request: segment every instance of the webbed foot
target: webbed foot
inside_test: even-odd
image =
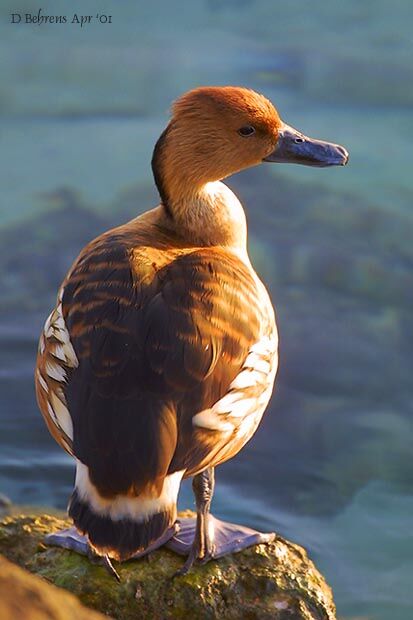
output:
[[[111,560],[108,555],[100,556],[93,551],[89,544],[86,536],[80,534],[74,526],[48,535],[45,538],[45,544],[52,546],[59,546],[74,551],[79,554],[87,556],[93,564],[99,564],[105,567],[108,572],[120,582],[120,577],[113,565]]]
[[[208,517],[209,545],[207,544],[204,552],[200,554],[199,550],[200,544],[194,543],[196,532],[196,518],[188,518],[178,519],[180,528],[178,533],[166,544],[167,548],[181,555],[187,555],[188,557],[183,567],[177,571],[176,575],[181,575],[187,573],[194,563],[205,563],[212,559],[217,559],[231,553],[235,553],[253,545],[272,542],[275,537],[275,533],[262,533],[242,525],[234,524],[220,520],[209,514]]]
[[[187,558],[183,566],[177,570],[174,576],[185,575],[195,563],[205,563],[214,558],[216,550],[214,539],[214,522],[212,517],[209,513],[205,515],[198,515],[198,520],[190,518],[181,520],[185,523],[187,532],[178,544],[180,548],[182,545],[182,540],[188,541],[188,545],[186,552]],[[168,544],[170,549],[175,550],[174,548],[177,544],[177,540],[175,536]],[[187,523],[189,520],[190,524]]]
[[[77,553],[88,557],[93,563],[102,565],[107,569],[110,574],[120,581],[120,578],[112,563],[111,559],[108,555],[100,556],[93,551],[89,544],[87,537],[79,533],[74,526],[69,528],[50,534],[45,537],[45,544],[52,546],[59,546]],[[172,527],[167,530],[164,534],[150,545],[144,550],[133,555],[130,559],[139,559],[143,557],[148,557],[154,551],[167,543],[179,530],[179,526],[176,522]]]
[[[45,536],[45,545],[58,546],[74,551],[79,554],[89,556],[90,550],[89,544],[86,536],[80,534],[74,526]]]
[[[182,568],[177,571],[176,575],[181,575],[187,573],[195,563],[203,564],[213,559],[217,559],[231,553],[235,553],[253,545],[274,541],[275,533],[262,533],[244,526],[223,521],[209,514],[208,519],[208,533],[204,545],[194,544],[196,529],[196,518],[179,518],[174,526],[167,531],[164,535],[145,550],[134,555],[131,559],[138,559],[146,556],[159,547],[164,546],[176,553],[188,557]],[[80,534],[74,526],[45,536],[45,541],[47,545],[63,547],[90,558],[96,561],[96,555],[92,553],[86,536]],[[110,558],[103,556],[102,561],[111,574],[118,578],[116,571],[111,564]]]

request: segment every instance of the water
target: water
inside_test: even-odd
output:
[[[405,1],[289,2],[282,5],[266,0],[167,2],[156,0],[144,6],[125,0],[121,6],[88,0],[69,8],[87,14],[112,13],[112,25],[11,26],[7,20],[14,3],[4,1],[0,8],[0,68],[5,77],[0,95],[0,132],[7,152],[0,170],[0,280],[3,293],[0,315],[0,489],[17,503],[65,506],[72,485],[73,463],[50,439],[35,405],[32,377],[38,331],[52,304],[56,288],[78,250],[90,237],[156,203],[149,167],[152,145],[165,124],[170,102],[185,89],[201,84],[244,84],[263,92],[275,102],[285,120],[308,134],[343,143],[352,155],[347,169],[315,170],[292,166],[267,166],[238,175],[229,181],[248,208],[251,256],[276,302],[281,336],[281,369],[269,411],[254,439],[237,458],[218,469],[214,510],[219,516],[268,530],[274,529],[305,546],[333,587],[340,617],[382,620],[404,620],[413,614],[411,521],[412,507],[412,296],[413,287],[411,138],[413,126],[412,34],[413,5]],[[42,7],[44,14],[69,14],[67,3],[57,0]],[[38,11],[37,3],[23,0],[20,11]],[[181,506],[192,504],[189,487],[183,487]]]

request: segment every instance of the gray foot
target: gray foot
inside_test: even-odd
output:
[[[211,557],[215,559],[222,557],[230,553],[236,553],[250,546],[258,544],[272,542],[275,538],[275,533],[262,533],[244,526],[222,521],[209,514],[209,519],[213,529],[213,539],[214,547]],[[163,546],[164,546],[178,554],[186,556],[190,554],[193,544],[196,526],[196,518],[178,518],[177,523],[144,551],[136,554],[130,559],[138,559]],[[45,541],[47,545],[62,547],[86,556],[90,556],[90,548],[86,536],[79,534],[74,526],[46,536]]]
[[[272,542],[275,537],[275,533],[262,533],[244,526],[222,521],[209,514],[209,526],[213,528],[213,550],[211,556],[214,559],[222,557],[230,553],[235,553],[253,545]],[[194,539],[196,527],[196,518],[178,518],[177,522],[180,528],[177,534],[167,542],[166,547],[171,550],[181,555],[189,555],[191,551]]]
[[[87,537],[79,533],[74,526],[66,529],[50,534],[45,537],[45,544],[52,546],[59,546],[76,552],[76,553],[90,557],[90,548]],[[165,534],[155,541],[143,551],[135,554],[129,559],[139,559],[149,554],[167,543],[178,531],[178,525],[176,524],[163,533]]]
[[[74,526],[45,536],[45,545],[55,546],[59,546],[76,552],[82,555],[89,556],[89,552],[90,548],[86,536],[80,534]]]

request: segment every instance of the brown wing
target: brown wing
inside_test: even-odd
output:
[[[61,309],[62,319],[77,361],[67,369],[58,385],[73,425],[72,446],[59,430],[57,439],[63,444],[69,444],[75,456],[89,467],[91,478],[102,494],[135,493],[145,486],[162,480],[166,473],[181,469],[195,470],[208,460],[212,438],[218,431],[193,426],[192,418],[200,412],[209,409],[225,395],[241,370],[251,348],[261,338],[266,317],[254,278],[242,262],[230,253],[216,249],[174,250],[144,246],[134,248],[130,239],[116,233],[103,236],[80,256],[64,286]],[[53,342],[47,339],[38,366],[51,382],[46,365]],[[39,399],[43,412],[46,405]]]

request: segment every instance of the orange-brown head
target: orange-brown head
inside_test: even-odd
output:
[[[157,170],[162,179],[163,191],[173,196],[191,188],[195,190],[207,182],[220,180],[240,170],[260,163],[266,155],[272,152],[277,142],[278,130],[282,123],[275,108],[264,96],[244,88],[227,86],[228,87],[203,87],[187,92],[174,103],[172,110],[172,117],[154,152],[155,177],[158,185]],[[184,183],[187,187],[178,187]]]
[[[171,137],[176,138],[180,145],[186,145],[189,150],[192,164],[207,181],[219,180],[237,171],[260,163],[274,148],[277,142],[279,129],[282,123],[277,111],[270,101],[260,94],[248,89],[228,86],[229,87],[204,87],[188,92],[174,103],[171,125]]]
[[[152,162],[155,179],[164,204],[198,192],[206,183],[219,180],[241,170],[265,161],[282,161],[322,166],[344,164],[348,157],[345,149],[332,144],[309,139],[284,123],[272,103],[262,95],[246,88],[227,86],[223,87],[203,87],[187,92],[173,104],[171,121],[156,145]]]

